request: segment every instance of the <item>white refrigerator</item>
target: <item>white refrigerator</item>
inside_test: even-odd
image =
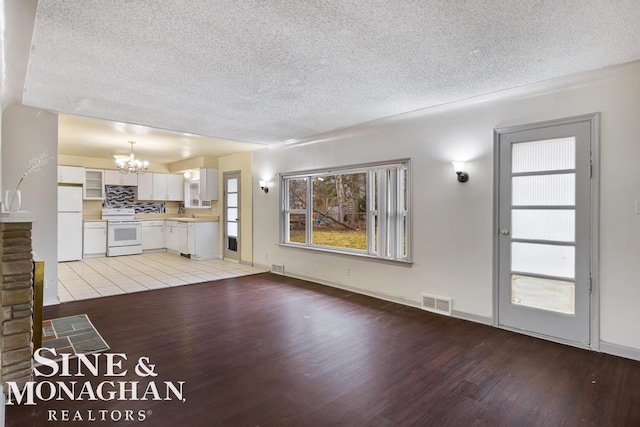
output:
[[[70,261],[82,259],[82,232],[83,228],[82,211],[82,187],[74,186],[58,186],[58,261]]]

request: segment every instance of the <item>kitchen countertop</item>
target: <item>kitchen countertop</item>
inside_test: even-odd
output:
[[[169,220],[170,220],[182,222],[218,222],[218,219],[219,220],[217,216],[209,216],[205,217],[196,218],[184,217],[168,217],[164,219]]]
[[[146,221],[161,220],[170,220],[182,222],[219,222],[219,216],[205,216],[193,218],[189,217],[174,216],[160,217],[155,216],[150,218],[140,217],[136,216],[136,220]],[[86,218],[82,220],[85,222],[104,222],[107,220],[96,218]]]

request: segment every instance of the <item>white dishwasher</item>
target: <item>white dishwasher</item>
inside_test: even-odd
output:
[[[161,250],[165,248],[165,220],[146,220],[142,222],[142,247],[143,251]]]

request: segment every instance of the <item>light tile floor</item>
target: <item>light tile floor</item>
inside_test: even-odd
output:
[[[60,302],[78,300],[143,291],[161,288],[185,285],[264,272],[265,270],[219,259],[195,261],[170,252],[158,252],[137,255],[114,257],[92,258],[58,264],[58,291]]]

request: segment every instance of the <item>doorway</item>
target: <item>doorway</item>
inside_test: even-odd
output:
[[[500,129],[495,130],[496,158],[496,239],[495,265],[496,287],[495,318],[498,326],[584,347],[590,346],[597,327],[597,316],[593,281],[596,264],[596,243],[597,190],[593,174],[599,114]]]
[[[223,174],[224,196],[224,258],[240,262],[240,171],[226,172]]]

